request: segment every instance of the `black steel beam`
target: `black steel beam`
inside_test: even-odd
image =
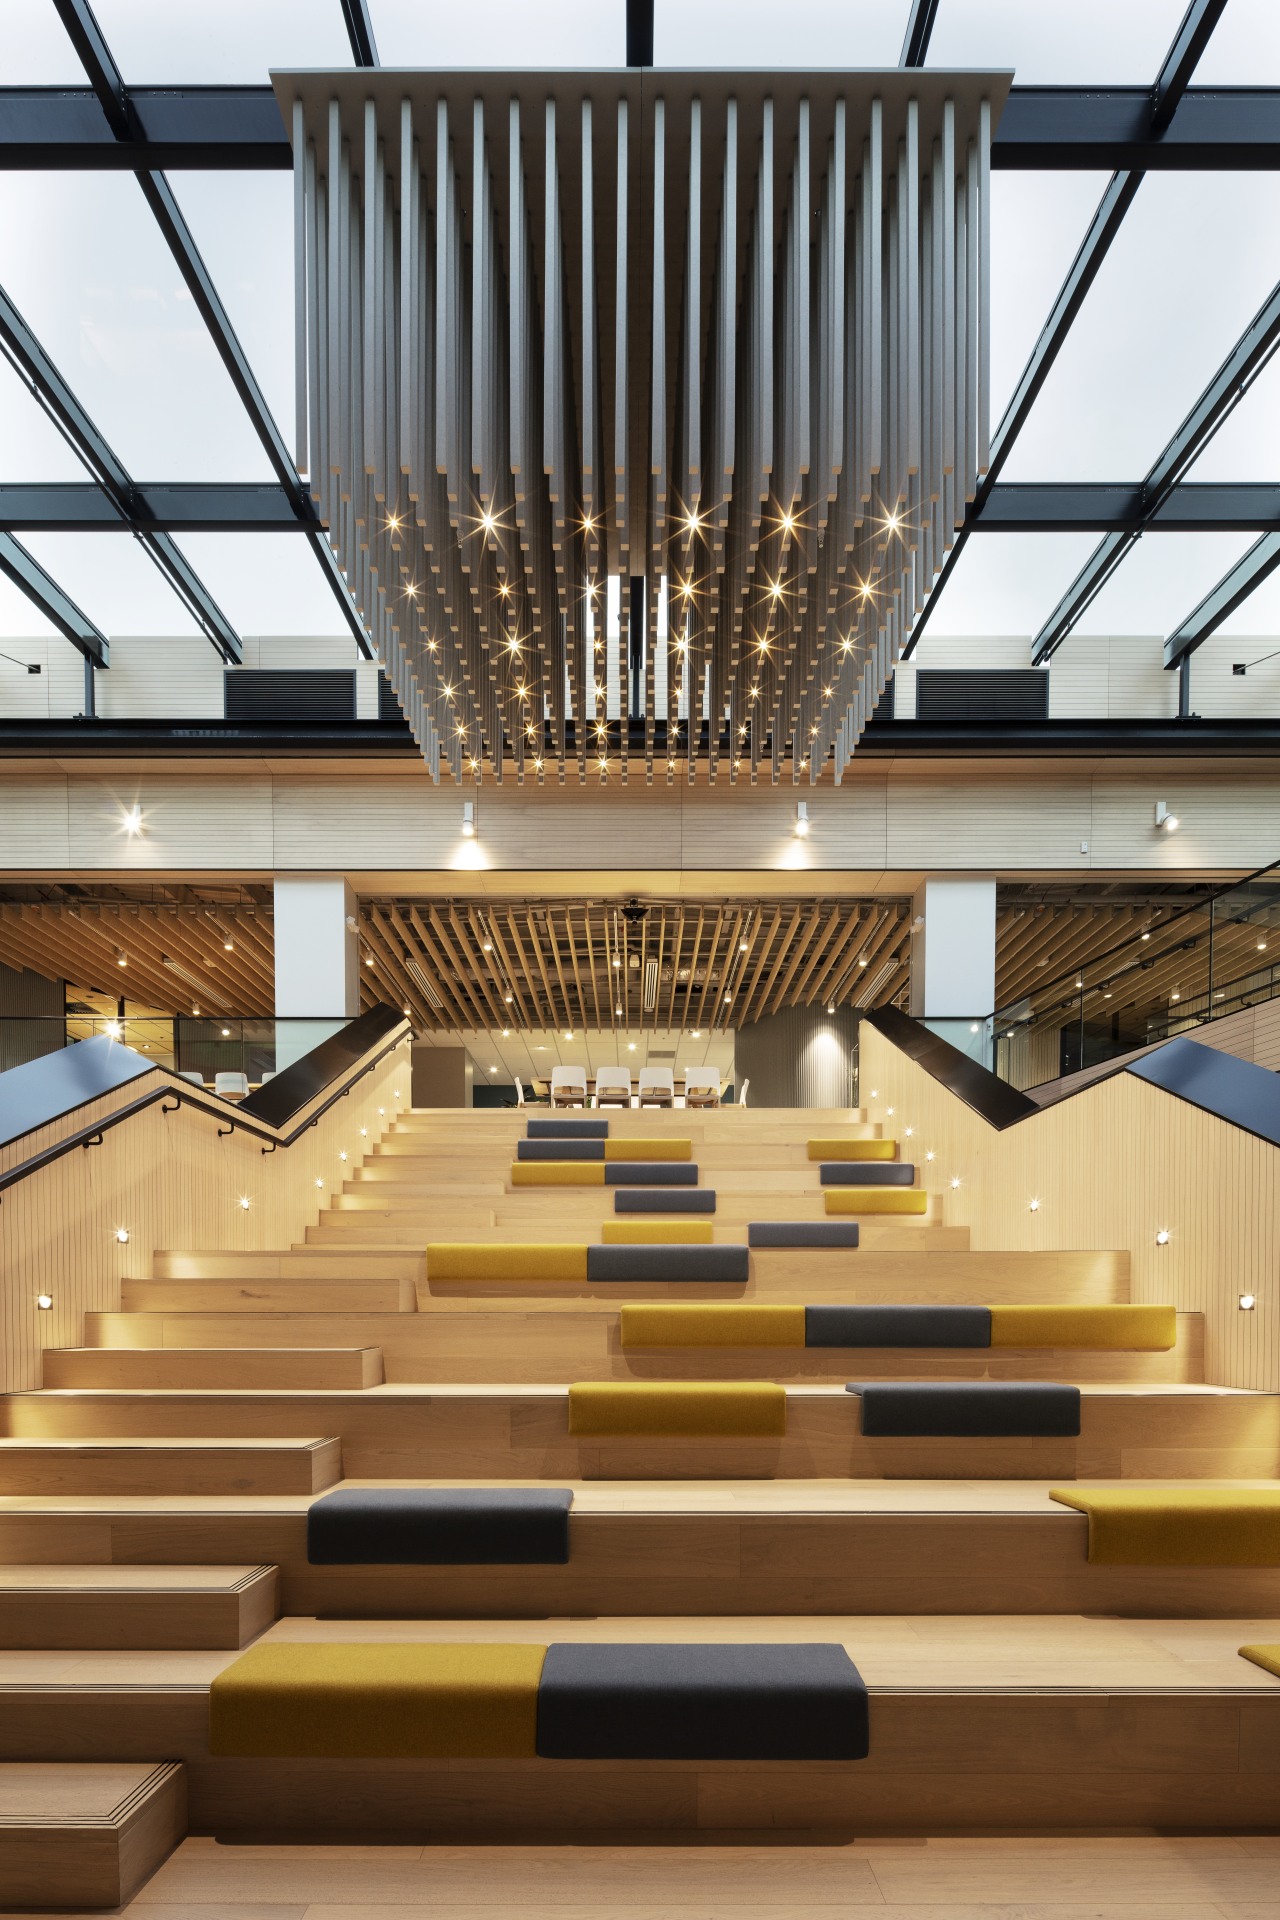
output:
[[[376,68],[381,66],[367,0],[341,0],[341,6],[355,65],[362,68]]]
[[[1164,643],[1164,665],[1166,669],[1179,668],[1205,640],[1209,638],[1264,580],[1280,566],[1280,530],[1264,535],[1228,572]]]
[[[1226,6],[1228,0],[1191,0],[1152,90],[1150,103],[1151,123],[1154,131],[1161,132],[1168,127],[1176,109],[1186,92],[1195,69]]]
[[[654,0],[626,0],[625,31],[626,66],[639,68],[652,68],[654,60]]]
[[[1144,530],[1152,524],[1179,481],[1280,345],[1280,288],[1278,284],[1204,390],[1149,471],[1142,485],[1143,515],[1139,525],[1105,535],[1033,641],[1032,660],[1036,665],[1051,657],[1122,562]]]
[[[898,63],[901,68],[924,66],[927,57],[928,47],[937,14],[939,0],[912,0]]]
[[[1280,485],[1182,482],[1171,490],[1152,514],[1142,483],[1003,483],[990,490],[980,507],[975,506],[966,523],[969,533],[1060,532],[1124,532],[1144,530],[1155,532],[1225,531],[1258,532],[1280,529]]]
[[[0,531],[0,569],[59,631],[95,666],[108,666],[109,648],[107,638],[57,584],[31,554],[6,532]]]
[[[319,527],[314,517],[300,517],[286,490],[278,484],[202,483],[136,485],[121,504],[98,484],[86,483],[0,484],[0,527],[19,533],[42,531],[81,532],[283,532],[311,534]]]
[[[1280,167],[1280,88],[1188,89],[1165,130],[1152,127],[1150,88],[1013,87],[992,142],[993,169],[1131,171],[1273,170]],[[0,170],[114,169],[123,171],[292,169],[291,145],[273,91],[268,87],[179,87],[130,89],[136,131],[118,139],[99,100],[90,88],[0,88]]]

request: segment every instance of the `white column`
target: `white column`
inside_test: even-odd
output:
[[[909,1012],[986,1065],[990,1052],[989,1016],[995,1006],[996,884],[993,877],[927,878],[914,893]]]
[[[356,895],[341,876],[276,876],[274,885],[275,1011],[278,1021],[276,1070],[302,1055],[360,1011]]]

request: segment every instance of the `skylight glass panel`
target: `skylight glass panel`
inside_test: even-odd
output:
[[[1280,84],[1280,10],[1274,0],[1230,0],[1195,70],[1194,86],[1272,86]]]
[[[931,637],[1031,635],[1036,632],[1097,543],[1093,536],[1074,534],[992,534],[974,535],[967,540],[931,620],[928,632]]]
[[[127,534],[105,533],[41,533],[24,537],[23,544],[94,624],[107,635],[182,635],[200,632],[190,613],[138,542]]]
[[[581,68],[621,66],[625,63],[625,0],[602,0],[589,7],[580,0],[544,0],[533,6],[526,0],[484,0],[480,6],[423,4],[423,0],[371,0],[370,13],[382,63],[387,66],[434,67],[558,67]]]
[[[1186,0],[958,0],[956,0],[941,0],[929,46],[929,67],[1013,69],[1018,84],[1080,85],[1089,83],[1148,84],[1154,81],[1184,14]]]
[[[351,67],[352,55],[338,0],[217,0],[217,4],[195,4],[182,0],[94,0],[96,18],[125,80],[132,85],[265,83],[270,67]]]
[[[291,440],[294,400],[293,261],[293,174],[286,172],[215,172],[191,171],[170,174],[169,180],[269,408],[287,441]]]
[[[1030,358],[1048,316],[1074,260],[1109,178],[1106,174],[1059,172],[995,171],[992,176],[991,325],[992,427],[998,422]]]
[[[139,480],[268,480],[272,470],[135,179],[123,172],[7,173],[0,184],[0,280],[124,465]]]
[[[1198,482],[1280,482],[1280,357],[1276,357],[1257,376],[1188,471],[1186,478]]]
[[[1254,536],[1232,533],[1148,534],[1138,542],[1083,615],[1076,630],[1082,634],[1144,634],[1165,636],[1174,630],[1253,543]],[[1046,605],[1044,618],[1052,611],[1052,602]]]
[[[658,66],[872,68],[897,66],[909,10],[905,0],[801,0],[800,4],[783,6],[768,0],[654,0],[654,58]]]
[[[1259,173],[1148,174],[1120,229],[1010,456],[1003,478],[1038,480],[1137,480],[1148,470],[1273,288],[1277,251],[1262,241],[1280,224],[1280,177]]]
[[[50,0],[6,0],[3,9],[3,84],[11,86],[86,85],[84,70]]]
[[[279,635],[350,636],[350,630],[311,543],[305,536],[290,534],[199,534],[185,534],[177,542],[226,616],[242,635]],[[356,642],[351,638],[353,662]]]
[[[58,631],[36,606],[5,573],[0,572],[0,647],[16,655],[21,660],[38,658],[35,654],[23,654],[21,648],[5,647],[5,642],[43,636],[57,635]],[[9,661],[0,661],[0,693],[12,693],[12,675],[26,673],[24,664],[16,667]],[[22,541],[23,545],[30,551],[31,541]]]
[[[7,363],[0,359],[0,483],[40,483],[89,480],[89,474],[60,431],[35,398],[25,380]]]
[[[1280,641],[1280,570],[1268,576],[1224,622],[1218,632],[1227,635],[1246,636],[1256,641],[1255,645],[1241,647],[1233,653],[1233,659],[1247,665],[1257,662],[1265,655],[1275,654]]]

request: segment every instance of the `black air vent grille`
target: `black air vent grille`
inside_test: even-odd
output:
[[[974,670],[921,670],[917,676],[917,716],[919,720],[938,722],[1041,721],[1048,718],[1048,672],[1040,669]]]
[[[356,714],[356,674],[350,670],[325,670],[305,671],[283,670],[229,669],[224,675],[225,719],[244,723],[352,721]]]

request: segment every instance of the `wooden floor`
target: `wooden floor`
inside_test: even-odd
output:
[[[233,1845],[202,1837],[187,1840],[122,1912],[137,1920],[421,1920],[674,1920],[927,1920],[1280,1920],[1280,1837],[949,1838],[864,1840],[836,1835],[822,1841],[781,1833],[730,1840],[661,1836],[642,1846],[597,1839],[495,1846],[450,1843],[367,1846]]]

